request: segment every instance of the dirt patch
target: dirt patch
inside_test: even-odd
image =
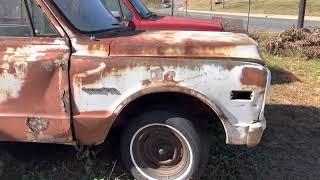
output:
[[[320,27],[313,30],[305,29],[296,29],[292,28],[285,31],[270,37],[266,39],[259,39],[257,36],[253,35],[253,38],[260,41],[260,45],[263,50],[268,53],[272,55],[293,56],[299,54],[308,59],[313,59],[320,58]]]

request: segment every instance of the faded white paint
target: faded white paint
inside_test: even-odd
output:
[[[258,120],[261,110],[264,106],[265,88],[253,86],[244,86],[240,81],[243,68],[254,68],[265,71],[265,67],[254,63],[240,63],[230,70],[226,69],[218,63],[216,64],[203,64],[193,69],[183,66],[162,66],[161,68],[156,66],[148,68],[144,66],[137,66],[133,68],[127,68],[115,74],[111,73],[102,77],[93,84],[81,84],[81,79],[79,84],[74,84],[75,90],[75,102],[80,112],[101,111],[108,111],[115,112],[124,101],[127,101],[130,96],[140,91],[144,88],[143,81],[147,80],[151,82],[150,86],[163,85],[163,80],[166,73],[171,72],[175,72],[174,81],[177,83],[176,86],[194,90],[195,94],[199,92],[211,101],[215,103],[223,112],[226,117],[228,122],[224,122],[225,128],[229,131],[228,137],[230,138],[227,142],[235,144],[245,144],[247,141],[247,133],[251,124]],[[231,100],[231,90],[253,90],[253,96],[252,100]],[[91,95],[84,91],[83,88],[94,88],[98,89],[105,88],[116,88],[122,95],[111,95],[95,94]],[[84,73],[87,75],[74,75],[82,78],[90,77],[89,73]],[[101,64],[97,69],[91,72],[95,72],[105,66]]]
[[[1,68],[4,70],[2,74],[0,74],[0,104],[4,102],[10,98],[17,98],[19,95],[19,93],[23,85],[25,76],[25,72],[26,64],[24,64],[16,63],[15,66],[16,74],[9,74],[8,72],[9,68],[9,64],[5,63],[4,63]]]

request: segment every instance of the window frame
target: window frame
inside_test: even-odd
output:
[[[71,24],[71,28],[75,30],[77,32],[84,33],[82,34],[88,35],[92,35],[97,33],[108,32],[118,29],[123,29],[120,25],[120,23],[118,27],[107,29],[100,30],[94,31],[84,31],[80,29],[79,29],[74,25],[72,23],[65,15],[63,12],[53,0],[51,0],[50,4],[55,8],[55,9],[63,18],[70,26]],[[104,8],[113,16],[111,12],[105,7]],[[34,0],[36,1],[38,0]],[[47,3],[46,1],[45,3]],[[51,12],[52,14],[52,11]]]
[[[34,25],[31,17],[31,14],[28,2],[26,1],[28,0],[21,0],[23,1],[23,5],[26,11],[28,21],[30,30],[31,32],[31,37],[37,37],[35,31]]]
[[[143,19],[148,19],[145,17],[141,14],[139,12],[137,8],[133,3],[131,0],[128,0],[128,1],[135,11],[139,17]],[[149,8],[142,2],[145,7],[147,7],[147,9],[151,12]]]
[[[29,0],[33,2],[32,3],[39,8],[41,13],[45,16],[46,20],[51,27],[55,32],[55,34],[49,35],[45,35],[38,34],[36,33],[36,29],[34,25],[34,20],[32,19],[31,8],[29,5],[28,0],[17,0],[23,7],[20,8],[24,11],[25,11],[25,14],[26,22],[24,26],[29,28],[29,32],[27,33],[31,35],[22,36],[18,35],[8,35],[0,36],[0,38],[36,38],[34,37],[43,38],[59,38],[64,37],[64,33],[63,35],[56,26],[54,22],[52,22],[51,18],[42,10],[42,6],[39,4],[38,0]],[[62,28],[63,32],[65,31]]]
[[[134,15],[131,11],[131,10],[128,6],[124,1],[125,0],[118,0],[122,15],[124,21],[130,21],[134,19]],[[127,19],[127,17],[125,17],[124,11],[124,7],[126,8],[131,15],[131,18]]]
[[[25,4],[25,8],[27,8],[27,14],[30,20],[31,27],[33,28],[32,30],[34,34],[33,38],[34,37],[51,37],[53,38],[62,37],[62,36],[59,32],[57,28],[56,28],[54,24],[47,15],[42,9],[40,5],[38,4],[37,0],[29,0],[30,2],[34,3],[35,6],[39,6],[37,8],[41,9],[40,10],[40,11],[45,18],[46,20],[53,29],[55,32],[55,34],[53,35],[44,35],[38,34],[36,33],[36,29],[34,25],[34,22],[33,17],[30,11],[31,7],[29,7],[28,0],[24,0],[23,0]]]

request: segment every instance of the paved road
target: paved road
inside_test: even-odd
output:
[[[249,30],[251,32],[257,31],[258,32],[277,32],[296,26],[297,22],[297,20],[287,19],[281,19],[258,17],[250,17]],[[203,18],[222,17],[227,24],[227,25],[231,27],[232,28],[226,28],[228,29],[238,31],[242,29],[242,30],[246,30],[247,26],[247,19],[249,19],[245,16],[221,15],[217,14],[213,15],[211,14],[188,12],[187,16],[199,18]],[[176,12],[173,14],[177,15],[184,16],[186,15],[185,11],[179,11],[179,9],[183,8],[183,0],[175,0],[175,8]],[[307,28],[320,27],[320,21],[306,21],[305,23],[305,27]],[[171,13],[171,8],[167,8],[165,9],[157,9],[156,12],[160,14],[170,15]]]
[[[287,19],[280,19],[256,17],[250,17],[249,26],[249,31],[251,32],[256,31],[261,32],[266,31],[277,32],[282,31],[291,27],[292,27],[296,26],[297,22],[297,20]],[[214,15],[217,17],[221,17],[228,21],[241,23],[242,21],[242,26],[245,30],[246,29],[247,25],[247,17],[241,16],[220,15]],[[320,21],[306,21],[305,23],[305,27],[307,28],[320,27]],[[192,17],[205,18],[210,18],[213,16],[209,14],[192,13],[188,13],[188,15]]]

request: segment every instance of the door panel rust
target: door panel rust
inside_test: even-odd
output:
[[[68,41],[62,38],[43,38],[37,37],[31,38],[9,38],[1,37],[0,40],[0,141],[17,141],[40,142],[65,143],[72,142],[72,136],[70,122],[70,113],[68,105],[68,99],[64,97],[69,93],[68,74],[68,60],[70,55]]]
[[[99,144],[103,143],[108,132],[112,125],[112,120],[116,116],[111,112],[106,109],[99,111],[83,111],[76,106],[76,102],[73,102],[73,121],[75,134],[77,141],[77,143],[89,145],[95,144]],[[70,75],[72,87],[72,100],[74,101],[77,96],[78,90],[77,86],[72,85],[76,82],[82,83],[86,84],[91,82],[92,83],[96,81],[102,77],[105,69],[105,64],[101,63],[98,59],[101,59],[95,57],[97,53],[93,51],[94,56],[90,56],[86,51],[80,56],[72,54],[70,66],[71,65]],[[85,78],[89,76],[91,78]]]

